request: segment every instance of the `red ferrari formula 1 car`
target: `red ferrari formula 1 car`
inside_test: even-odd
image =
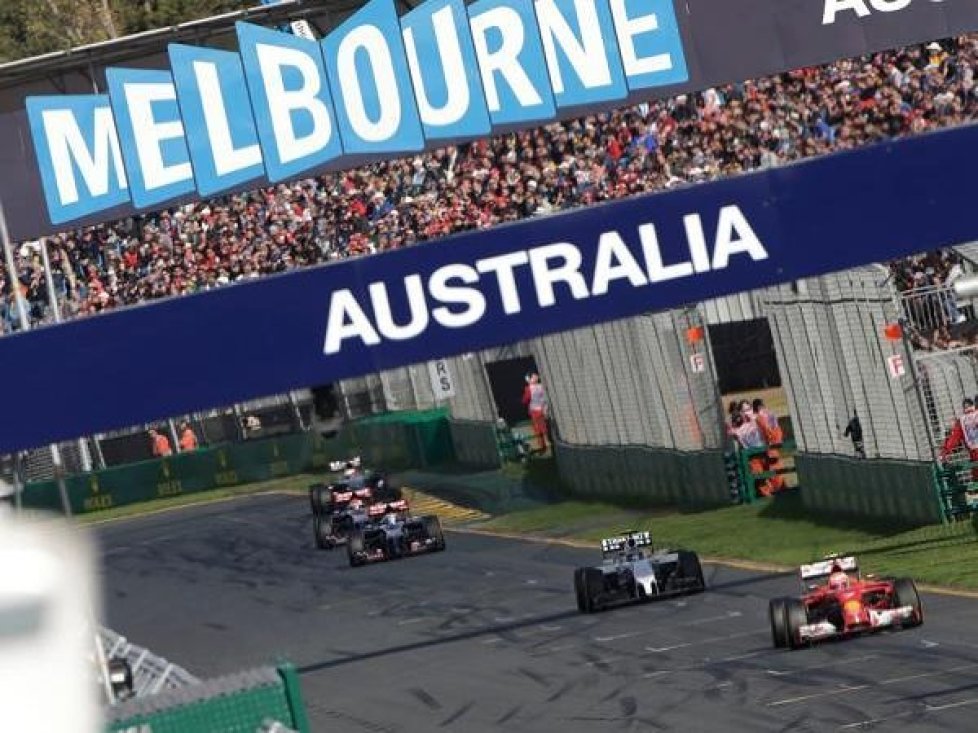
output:
[[[774,647],[795,649],[824,639],[845,637],[886,628],[907,628],[923,624],[923,609],[915,584],[910,578],[887,578],[861,577],[855,556],[830,557],[825,560],[800,566],[799,573],[803,589],[802,597],[777,598],[770,602],[769,613]]]

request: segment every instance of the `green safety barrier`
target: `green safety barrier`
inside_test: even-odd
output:
[[[971,515],[978,509],[978,487],[975,483],[973,473],[978,466],[978,462],[967,460],[933,464],[933,483],[936,496],[941,508],[945,522],[952,522]]]
[[[66,478],[66,486],[72,512],[78,514],[252,482],[268,480],[327,467],[329,461],[346,456],[348,447],[344,436],[328,441],[313,433],[303,433],[199,449],[193,452],[176,454],[169,457],[114,467]],[[24,506],[30,508],[60,510],[61,502],[56,481],[49,481],[27,483],[22,497]]]
[[[798,453],[795,458],[799,481],[803,488],[800,493],[803,505],[815,514],[826,516],[836,515],[873,522],[892,523],[908,527],[940,523],[944,520],[941,504],[935,491],[933,468],[931,463],[890,459],[863,459],[834,455]]]
[[[106,733],[256,733],[276,723],[288,730],[307,733],[311,730],[303,703],[297,674],[293,665],[285,664],[275,668],[263,668],[203,682],[187,687],[121,702],[108,709]]]
[[[576,496],[589,499],[643,505],[671,505],[692,508],[705,508],[730,504],[722,452],[713,450],[686,452],[640,446],[578,446],[557,442],[555,454],[561,482]]]
[[[759,482],[778,476],[796,475],[796,469],[782,466],[776,469],[754,473],[750,463],[751,459],[760,456],[766,455],[769,447],[750,448],[751,449],[738,448],[735,454],[736,460],[738,494],[738,503],[752,503],[764,497],[758,494],[757,487]],[[794,440],[786,440],[779,445],[771,446],[779,452],[781,461],[794,455],[796,451],[796,444]]]
[[[72,512],[80,514],[159,499],[327,469],[329,462],[358,454],[369,464],[392,470],[429,467],[453,462],[456,458],[446,409],[421,412],[388,413],[363,419],[345,426],[336,437],[327,440],[313,432],[258,439],[203,448],[195,451],[67,477],[65,481]],[[61,501],[56,481],[28,482],[22,496],[24,507],[60,511]]]
[[[361,452],[365,461],[393,470],[401,470],[409,468],[425,468],[455,462],[455,455],[447,407],[434,410],[411,412],[393,412],[364,418],[344,428],[350,443],[361,447]]]
[[[451,419],[448,424],[456,461],[462,465],[474,468],[490,469],[500,467],[504,460],[514,461],[519,459],[515,449],[507,450],[507,446],[512,446],[512,442],[500,437],[500,430],[494,423]],[[506,427],[505,433],[511,433]]]

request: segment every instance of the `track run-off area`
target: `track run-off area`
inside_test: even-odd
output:
[[[304,496],[267,494],[96,525],[107,626],[204,679],[286,659],[299,667],[304,698],[314,732],[491,731],[559,733],[626,730],[728,731],[916,730],[972,731],[978,719],[978,600],[923,593],[925,624],[918,629],[890,632],[794,651],[773,649],[767,613],[769,598],[799,592],[796,575],[763,574],[706,564],[707,593],[583,616],[576,609],[571,577],[576,566],[598,562],[599,551],[449,531],[446,552],[352,569],[343,548],[325,552],[314,548],[308,500]]]

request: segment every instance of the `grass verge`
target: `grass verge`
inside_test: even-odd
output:
[[[818,521],[801,513],[798,496],[783,495],[774,502],[692,513],[626,511],[612,505],[571,501],[501,515],[476,525],[477,529],[547,538],[577,539],[590,542],[631,528],[652,530],[657,545],[687,547],[706,557],[794,566],[831,552],[849,552],[858,554],[865,572],[912,576],[920,583],[971,590],[978,589],[978,535],[971,524],[926,527],[911,530],[881,527],[862,527],[826,520]]]

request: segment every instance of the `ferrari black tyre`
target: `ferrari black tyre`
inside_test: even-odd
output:
[[[583,582],[585,613],[592,613],[600,611],[604,609],[604,605],[602,596],[604,595],[604,574],[598,568],[583,568]]]
[[[703,592],[706,586],[701,564],[697,554],[692,551],[680,551],[678,554],[678,563],[681,576],[687,582],[692,581],[693,585],[688,588],[687,593],[696,593]]]
[[[775,648],[784,648],[788,646],[787,611],[787,599],[783,598],[778,598],[770,601],[769,606],[769,616],[771,625],[772,637]]]
[[[785,600],[785,611],[787,638],[788,646],[792,649],[798,649],[805,645],[801,638],[800,631],[802,626],[807,625],[808,621],[806,606],[801,600],[794,598],[790,598]]]
[[[443,551],[446,545],[442,528],[438,517],[433,515],[422,517],[424,529],[427,536],[435,540],[435,551]]]
[[[908,628],[919,626],[923,623],[924,617],[922,605],[917,589],[913,580],[909,578],[898,578],[893,582],[894,594],[894,602],[896,606],[903,606],[908,605],[913,608],[913,615],[912,619],[904,622],[903,627]]]
[[[349,535],[347,545],[347,550],[350,567],[357,567],[363,565],[365,561],[362,556],[364,549],[364,535],[362,530],[352,530]]]
[[[318,549],[332,549],[336,546],[333,536],[332,517],[328,515],[325,516],[314,516],[313,525],[316,544]]]

